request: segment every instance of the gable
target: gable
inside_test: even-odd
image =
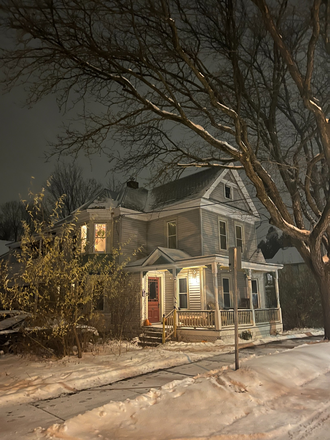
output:
[[[254,215],[255,216],[260,217],[245,186],[237,171],[226,169],[215,181],[214,183],[205,194],[204,197],[216,202],[219,202],[228,206]]]

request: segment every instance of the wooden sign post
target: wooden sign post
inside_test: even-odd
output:
[[[238,337],[238,291],[237,284],[238,270],[241,269],[241,247],[234,247],[229,249],[229,265],[230,269],[233,274],[233,286],[234,308],[234,318],[235,340],[235,370],[239,369],[239,360]]]

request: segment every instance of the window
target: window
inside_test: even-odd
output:
[[[227,185],[225,185],[225,198],[228,199],[232,200],[233,198],[233,194],[231,186]]]
[[[223,294],[224,306],[225,308],[229,308],[231,307],[230,288],[229,279],[227,278],[223,278],[222,280]]]
[[[106,250],[106,224],[95,224],[94,243],[94,252],[105,252]]]
[[[87,238],[87,225],[83,225],[82,227],[81,225],[81,251],[82,253],[86,252]]]
[[[227,227],[226,222],[222,221],[219,221],[219,226],[220,244],[220,249],[222,250],[226,250],[227,248]]]
[[[240,247],[242,251],[243,249],[243,236],[242,227],[237,225],[236,224],[235,229],[236,243],[236,247]]]
[[[187,309],[188,307],[188,299],[187,282],[187,278],[179,278],[179,308],[182,309]]]
[[[177,242],[176,221],[171,221],[167,222],[167,247],[172,249],[176,249],[177,245]]]
[[[252,296],[253,308],[259,308],[259,301],[258,288],[258,284],[256,279],[252,279],[251,281],[252,285]]]

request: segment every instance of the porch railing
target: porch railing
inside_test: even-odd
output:
[[[274,308],[272,309],[255,309],[255,321],[257,325],[257,323],[274,322],[280,322],[281,320],[280,309]]]
[[[163,345],[166,341],[166,340],[170,339],[173,334],[175,339],[176,337],[177,317],[177,311],[178,310],[174,309],[166,315],[163,316],[163,320],[162,341]]]
[[[253,313],[251,309],[246,309],[242,310],[238,310],[238,325],[253,325]],[[234,310],[220,310],[221,324],[222,327],[226,327],[235,325],[234,324]]]
[[[185,327],[206,328],[215,328],[215,310],[189,311],[184,311],[180,310],[177,311],[178,315],[178,327]]]
[[[182,310],[177,310],[177,327],[210,328],[215,328],[215,311],[213,310],[190,311]],[[254,319],[256,324],[271,322],[281,322],[281,314],[279,309],[274,308],[272,309],[238,309],[238,326],[250,325],[254,325]],[[234,326],[234,309],[228,310],[220,310],[220,328],[229,327]],[[166,323],[163,322],[163,326],[165,325],[166,334],[174,334],[174,310],[165,316]]]

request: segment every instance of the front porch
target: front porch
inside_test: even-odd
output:
[[[162,248],[158,248],[151,255],[142,261],[135,262],[129,269],[133,272],[140,272],[141,282],[141,326],[148,320],[155,327],[164,327],[164,338],[168,339],[175,333],[176,339],[190,341],[209,341],[220,339],[233,338],[234,329],[233,290],[233,284],[232,273],[229,269],[228,257],[219,255],[196,257],[191,257],[182,251]],[[271,334],[279,333],[283,330],[278,285],[278,270],[282,266],[242,261],[242,269],[238,274],[238,318],[239,334],[244,337],[258,338]]]
[[[163,329],[163,342],[172,338],[182,341],[203,341],[212,342],[217,339],[228,340],[233,340],[234,334],[234,310],[219,310],[219,320],[216,319],[216,310],[187,311],[174,310],[162,318],[164,323],[157,323],[152,325]],[[272,334],[276,334],[282,331],[282,322],[281,309],[274,308],[272,309],[238,309],[238,328],[241,339],[257,339]],[[219,325],[215,325],[218,320]],[[246,337],[248,333],[251,337]]]

